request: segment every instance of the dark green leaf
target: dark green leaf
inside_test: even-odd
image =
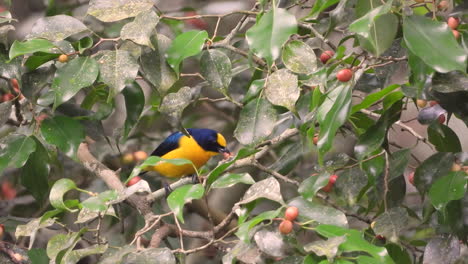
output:
[[[301,41],[294,40],[287,43],[284,47],[282,53],[282,59],[287,69],[293,72],[298,73],[305,74],[309,74],[317,70],[317,59],[315,54],[312,48],[308,45]]]
[[[393,84],[375,93],[367,95],[364,99],[363,101],[358,104],[353,106],[350,114],[353,114],[361,110],[369,107],[383,98],[387,95],[392,92],[396,89],[400,87],[400,86],[396,84]]]
[[[315,1],[313,6],[310,12],[305,18],[310,18],[314,19],[322,12],[333,5],[339,2],[339,0],[318,0],[316,1]]]
[[[55,16],[49,16],[43,17],[36,21],[31,30],[31,33],[26,37],[29,39],[37,38],[40,39],[46,39],[52,41],[60,41],[65,39],[68,37],[87,30],[89,29],[79,20],[71,16],[65,15],[57,15]]]
[[[249,232],[251,229],[260,223],[267,220],[270,220],[277,217],[280,213],[282,209],[280,208],[274,211],[266,211],[256,216],[250,220],[239,225],[238,231],[235,233],[238,238],[242,241],[246,243],[249,243],[251,235]]]
[[[245,148],[241,148],[238,152],[235,158],[227,162],[223,163],[222,163],[212,170],[208,176],[206,181],[206,185],[209,186],[218,179],[221,174],[232,164],[236,161],[251,155],[252,155],[259,151]]]
[[[83,228],[78,232],[74,232],[67,234],[59,234],[54,236],[48,241],[47,248],[47,254],[53,263],[61,263],[64,256],[71,251],[80,240],[82,235],[87,231],[87,228]]]
[[[155,3],[151,0],[120,0],[117,2],[113,0],[91,0],[88,9],[87,14],[91,15],[104,22],[113,22],[121,20],[127,18],[136,16],[140,13],[144,11],[150,10]]]
[[[413,15],[405,18],[403,21],[403,30],[405,43],[409,50],[438,72],[446,73],[447,72],[457,70],[464,72],[466,71],[467,54],[458,44],[446,22],[438,22],[422,16]]]
[[[63,200],[65,193],[71,190],[76,190],[77,188],[76,184],[71,180],[66,178],[63,178],[55,182],[51,189],[49,197],[50,202],[53,207],[57,209],[63,210],[74,211],[66,206],[66,205]]]
[[[412,264],[412,262],[411,258],[409,254],[405,249],[405,248],[397,244],[389,243],[385,245],[385,246],[388,252],[395,263],[402,264]]]
[[[126,117],[124,125],[123,138],[126,139],[132,129],[138,121],[144,108],[145,102],[145,97],[143,91],[137,82],[130,83],[132,84],[127,84],[125,88],[122,92],[124,96],[127,116]]]
[[[41,127],[41,133],[44,138],[48,143],[56,146],[66,155],[72,158],[76,159],[76,153],[78,149],[80,143],[84,140],[85,136],[84,130],[81,124],[77,121],[69,117],[65,116],[55,116],[55,117],[46,119],[42,122]]]
[[[200,70],[202,75],[210,84],[213,88],[218,90],[222,93],[226,95],[228,91],[228,88],[232,78],[232,67],[231,62],[228,56],[222,52],[214,49],[210,49],[209,51],[204,51],[201,57],[200,62]]]
[[[84,51],[92,47],[93,45],[93,39],[90,37],[85,37],[81,39],[80,39],[77,44],[78,47],[77,48],[80,54],[83,54]]]
[[[208,37],[208,33],[205,31],[201,31],[191,30],[183,33],[179,35],[174,39],[169,47],[166,51],[166,55],[167,61],[172,68],[173,68],[177,75],[179,75],[179,66],[182,61],[187,58],[198,54],[202,51],[205,41]]]
[[[457,172],[452,172],[436,180],[432,185],[428,193],[431,202],[437,210],[441,210],[449,201],[462,199],[466,193],[468,177],[466,173],[462,171]]]
[[[50,169],[49,160],[49,156],[48,152],[42,144],[37,138],[33,138],[36,144],[36,148],[34,152],[30,155],[28,160],[22,169],[21,176],[21,183],[34,197],[38,202],[43,202],[49,190],[48,179]]]
[[[297,23],[294,15],[288,13],[285,9],[277,8],[273,8],[272,10],[262,15],[255,25],[246,31],[246,39],[252,51],[258,56],[266,59],[267,62],[270,66],[280,55],[281,47],[289,38],[289,36],[297,32]]]
[[[276,71],[269,76],[266,81],[266,85],[264,91],[266,97],[271,103],[275,105],[282,106],[295,113],[295,104],[298,99],[300,95],[300,89],[298,85],[298,81],[297,76],[291,73],[286,69],[281,69]]]
[[[30,154],[34,152],[36,148],[36,144],[33,138],[24,135],[18,134],[13,134],[4,140],[5,147],[0,150],[0,176],[5,168],[10,167],[19,168],[23,166],[27,161]]]
[[[442,152],[461,152],[462,150],[461,144],[459,138],[451,128],[445,125],[441,124],[437,122],[433,122],[428,128],[428,136],[429,142],[435,146],[437,151]]]
[[[181,222],[184,223],[183,213],[183,209],[184,205],[194,199],[198,199],[202,198],[204,193],[204,188],[200,183],[195,185],[185,185],[176,189],[168,196],[167,201],[169,207],[174,213]]]
[[[339,174],[339,178],[337,180],[335,184],[337,190],[337,194],[340,200],[344,200],[348,205],[352,206],[356,204],[359,195],[361,191],[367,184],[368,180],[365,174],[362,170],[357,167],[345,170]]]
[[[101,244],[102,245],[93,245],[85,248],[79,249],[75,249],[71,251],[69,251],[64,255],[62,259],[63,263],[78,263],[80,259],[90,255],[101,254],[105,252],[108,248],[108,246],[106,243],[105,245]]]
[[[229,173],[219,177],[216,181],[215,180],[211,186],[211,188],[227,188],[239,183],[249,184],[250,185],[255,183],[255,182],[249,173],[244,173],[240,174],[234,173]]]
[[[51,60],[53,60],[59,57],[60,55],[61,54],[56,54],[41,52],[37,52],[32,56],[28,57],[28,58],[25,63],[26,67],[30,70],[34,70],[43,64]]]
[[[292,200],[288,202],[288,206],[294,206],[298,208],[300,212],[298,218],[300,222],[312,221],[313,225],[320,224],[332,224],[343,227],[348,227],[348,221],[344,213],[340,211],[329,206],[325,206],[321,204],[314,202],[310,202],[305,200],[301,197],[297,197]]]
[[[93,59],[89,57],[79,57],[69,62],[61,68],[57,70],[56,75],[54,79],[51,87],[55,92],[54,109],[71,98],[83,88],[89,86],[94,83],[98,75],[99,71],[99,67],[97,62]]]
[[[329,179],[331,175],[329,172],[325,171],[317,175],[313,175],[303,181],[300,185],[298,189],[298,191],[302,196],[305,199],[310,201],[320,189],[328,184]]]
[[[36,52],[42,51],[43,52],[47,52],[56,46],[53,43],[47,40],[43,39],[32,39],[22,42],[20,42],[16,40],[15,41],[10,48],[9,54],[10,60],[18,56],[29,54]]]
[[[134,21],[126,24],[122,29],[120,34],[122,39],[127,39],[132,41],[138,44],[147,46],[153,49],[156,48],[152,44],[150,38],[156,26],[159,21],[159,17],[153,10],[149,9],[149,10],[144,11],[139,14],[135,17]]]
[[[244,145],[247,145],[260,142],[270,135],[273,131],[278,117],[277,112],[271,103],[262,98],[258,98],[258,99],[250,102],[242,108],[237,126],[234,132],[234,135],[239,142]]]
[[[32,263],[37,264],[49,264],[49,259],[47,255],[46,250],[41,248],[33,248],[28,251],[28,256]]]
[[[372,228],[377,235],[380,235],[391,241],[395,243],[399,241],[399,237],[401,234],[407,227],[409,219],[406,209],[399,207],[395,207],[384,212],[375,219],[374,223]]]
[[[415,185],[421,195],[425,197],[425,194],[429,189],[432,184],[438,179],[446,175],[450,172],[454,158],[452,153],[436,153],[427,159],[417,168],[415,172],[414,179]]]

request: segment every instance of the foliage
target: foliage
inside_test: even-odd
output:
[[[468,13],[461,1],[455,1],[447,9],[438,1],[319,0],[315,1],[260,1],[250,10],[240,10],[219,15],[162,10],[150,0],[90,0],[85,16],[72,16],[79,7],[48,0],[47,15],[37,21],[25,39],[10,41],[6,38],[15,21],[9,11],[2,11],[0,33],[2,38],[0,64],[0,168],[3,197],[10,205],[1,210],[0,227],[5,226],[12,244],[24,244],[24,238],[29,236],[29,251],[21,256],[27,263],[76,263],[85,257],[89,262],[112,263],[182,263],[199,251],[204,253],[201,257],[229,263],[414,263],[465,263],[468,237],[468,158],[466,133],[468,124],[468,78],[466,74],[468,49]],[[214,128],[227,137],[229,147],[235,154],[227,160],[214,159],[196,172],[197,185],[184,178],[170,185],[174,191],[167,196],[158,177],[146,176],[131,187],[125,186],[146,167],[165,161],[180,166],[193,166],[190,160],[140,156],[136,150],[149,152],[169,134],[190,127]],[[288,206],[298,207],[300,213],[290,234],[281,234],[277,229]],[[449,16],[459,16],[458,40],[445,21]],[[349,68],[353,73],[350,81],[337,80],[336,73]],[[332,50],[335,54],[325,62],[317,59],[323,52]],[[229,28],[226,18],[238,14],[236,23]],[[419,109],[416,100],[437,102]],[[22,206],[23,197],[31,197],[28,208]],[[49,229],[50,238],[42,238],[44,229]],[[201,239],[203,245],[193,243],[194,238]]]

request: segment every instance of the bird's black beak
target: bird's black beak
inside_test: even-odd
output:
[[[225,147],[219,147],[218,150],[218,152],[224,154],[224,153],[228,154],[232,153]]]

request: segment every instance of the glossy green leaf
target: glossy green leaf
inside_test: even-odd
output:
[[[412,264],[412,261],[410,256],[407,250],[403,247],[397,244],[391,243],[387,243],[385,246],[392,259],[393,259],[395,263],[402,264]]]
[[[90,37],[85,37],[81,39],[77,42],[77,49],[81,55],[84,51],[92,47],[93,45],[93,39]]]
[[[466,71],[467,55],[465,51],[459,46],[446,22],[438,22],[422,16],[413,15],[405,18],[403,21],[403,34],[405,43],[409,50],[438,72],[446,73],[447,72],[457,70],[464,72]]]
[[[260,18],[255,25],[250,28],[246,33],[246,39],[252,51],[258,56],[266,59],[267,62],[270,66],[280,55],[282,45],[289,39],[289,36],[297,32],[297,23],[294,15],[291,14],[284,9],[278,8],[273,8],[273,9],[264,14]]]
[[[458,200],[464,197],[467,188],[468,176],[465,172],[461,171],[452,172],[436,180],[432,185],[428,193],[431,202],[437,210],[441,210],[447,203],[453,200]]]
[[[200,31],[192,30],[183,33],[179,35],[172,41],[171,45],[167,48],[166,53],[167,63],[173,68],[177,75],[179,74],[180,63],[185,59],[189,57],[194,56],[200,53],[204,45],[205,41],[208,37],[208,33],[205,31]]]
[[[22,169],[21,174],[21,183],[34,197],[38,202],[43,202],[48,193],[49,189],[48,178],[50,170],[49,159],[49,155],[47,150],[38,139],[34,137],[36,147],[34,152],[30,155],[28,160]]]
[[[262,98],[258,98],[258,99],[250,102],[242,108],[237,126],[234,132],[234,135],[241,144],[246,145],[257,143],[268,137],[273,131],[278,117],[276,110],[270,102]]]
[[[281,194],[280,185],[278,181],[273,177],[268,178],[257,182],[251,186],[249,188],[245,193],[241,200],[236,204],[246,204],[258,199],[263,198],[280,203],[280,204],[284,204],[284,202]]]
[[[259,150],[253,149],[243,148],[238,151],[238,152],[235,158],[229,161],[222,163],[212,170],[209,174],[206,181],[206,185],[209,186],[218,179],[223,172],[232,164],[236,161],[243,158],[247,157],[256,153]]]
[[[297,197],[292,200],[288,202],[288,206],[294,206],[298,208],[300,213],[299,212],[298,221],[301,222],[311,221],[314,225],[321,224],[331,224],[343,227],[348,227],[348,221],[344,213],[334,208],[329,206],[325,206],[319,203],[315,202],[310,202],[305,200],[301,197]]]
[[[415,185],[421,195],[424,196],[429,189],[432,184],[438,179],[450,173],[454,158],[452,153],[435,153],[424,161],[415,171],[414,179]]]
[[[265,85],[265,79],[256,79],[250,84],[249,88],[242,101],[245,103],[247,103],[258,96],[262,90]]]
[[[62,261],[64,262],[62,263],[77,263],[83,258],[87,256],[104,253],[108,248],[107,244],[102,244],[98,245],[93,245],[85,248],[79,249],[75,249],[66,253],[63,257]]]
[[[33,138],[24,135],[18,134],[13,134],[8,137],[2,142],[5,146],[0,150],[0,176],[6,167],[10,167],[19,168],[23,166],[27,161],[30,155],[34,152],[36,148],[36,144]]]
[[[41,248],[35,248],[28,250],[28,256],[32,263],[39,264],[49,264],[49,259],[47,255],[46,250]]]
[[[285,107],[286,108],[295,113],[295,104],[298,99],[300,95],[300,89],[298,85],[298,81],[297,76],[291,73],[286,69],[281,69],[271,74],[267,79],[264,91],[266,97],[272,104]]]
[[[137,82],[130,83],[132,84],[127,84],[122,93],[124,95],[126,110],[127,115],[125,121],[124,126],[123,137],[125,141],[132,129],[137,123],[143,111],[145,104],[145,97],[143,91]]]
[[[45,63],[51,60],[53,60],[59,57],[60,55],[61,54],[56,54],[41,52],[37,52],[32,56],[28,57],[28,58],[25,63],[25,66],[30,70],[34,70]]]
[[[249,232],[251,229],[260,223],[267,220],[270,220],[277,217],[281,212],[281,208],[278,209],[273,211],[266,211],[256,216],[250,220],[241,224],[239,227],[237,232],[235,233],[238,238],[245,243],[249,243],[251,235]]]
[[[82,125],[77,121],[69,117],[65,116],[55,116],[55,117],[46,119],[42,122],[41,127],[41,133],[44,138],[48,143],[56,146],[66,155],[72,158],[76,159],[76,153],[78,149],[80,143],[84,140],[85,136],[84,129]]]
[[[428,136],[429,142],[435,146],[437,151],[442,152],[461,152],[462,150],[461,144],[459,139],[456,133],[449,127],[443,124],[437,122],[433,122],[428,128]]]
[[[113,51],[107,50],[99,53],[100,56],[98,60],[100,75],[100,79],[110,87],[108,101],[112,99],[116,95],[120,93],[125,87],[126,83],[133,82],[135,79],[138,73],[139,66],[135,58],[131,56],[129,52],[121,50],[117,50]]]
[[[178,79],[177,75],[169,65],[166,61],[165,55],[168,48],[171,44],[171,40],[165,36],[161,34],[151,36],[151,42],[154,49],[147,52],[142,55],[140,59],[141,61],[141,69],[145,77],[151,84],[155,86],[158,91],[161,95],[165,95],[169,89]]]
[[[375,103],[377,102],[396,89],[400,87],[400,86],[396,84],[393,84],[375,93],[370,94],[365,97],[359,104],[353,106],[350,114],[353,114],[361,110],[361,109],[365,109],[371,106]]]
[[[352,32],[358,33],[359,34],[365,38],[369,38],[372,32],[370,30],[374,24],[376,20],[377,19],[381,16],[389,12],[391,8],[393,1],[392,0],[388,1],[383,5],[381,5],[373,9],[372,9],[366,14],[355,21],[350,25],[349,26],[349,30]]]
[[[167,201],[169,207],[174,213],[181,222],[184,223],[183,214],[183,209],[184,205],[194,199],[198,199],[202,198],[204,193],[204,188],[200,183],[195,185],[185,185],[176,189],[168,196]]]
[[[318,0],[316,1],[315,1],[310,12],[306,17],[306,18],[310,18],[314,19],[317,18],[318,15],[328,8],[335,4],[339,2],[339,0]]]
[[[331,149],[336,132],[344,123],[347,120],[351,106],[351,96],[352,88],[351,84],[340,84],[332,90],[327,96],[325,100],[319,108],[317,117],[320,125],[319,140],[317,145],[319,149],[320,154],[323,155]]]
[[[97,77],[99,72],[99,68],[98,64],[95,60],[90,57],[81,57],[74,59],[69,62],[61,68],[56,71],[56,75],[52,83],[51,89],[55,92],[54,109],[71,98],[83,88],[89,86],[94,83]]]
[[[95,17],[103,22],[112,22],[121,20],[127,18],[136,16],[140,13],[144,11],[150,10],[154,4],[154,2],[150,0],[121,0],[117,1],[111,0],[90,0],[89,7],[87,13],[88,14]]]
[[[358,35],[359,42],[364,49],[370,52],[376,56],[379,56],[391,47],[396,36],[398,29],[399,24],[398,17],[394,14],[390,13],[386,13],[376,18],[372,23],[368,33],[366,38],[362,35]]]
[[[319,234],[328,238],[347,235],[345,236],[347,237],[346,241],[339,246],[339,249],[345,252],[352,252],[361,251],[365,252],[369,254],[375,259],[375,263],[390,264],[394,263],[390,256],[385,248],[376,246],[372,244],[365,239],[363,233],[357,230],[351,229],[347,229],[342,227],[331,225],[319,225],[315,229]]]
[[[301,41],[294,40],[287,43],[284,47],[282,53],[282,60],[286,67],[288,69],[293,72],[303,74],[309,74],[317,70],[317,59],[315,54],[312,48],[308,45]]]
[[[317,175],[313,175],[303,181],[299,186],[298,191],[302,196],[304,199],[308,200],[312,200],[316,193],[322,188],[328,184],[331,174],[327,171],[323,171],[325,172],[322,172]]]
[[[409,221],[409,217],[407,212],[405,208],[399,207],[395,207],[384,212],[375,219],[372,229],[374,230],[375,234],[380,235],[391,241],[395,243],[399,241],[399,237],[402,233],[407,227]]]
[[[225,188],[233,186],[236,184],[241,183],[248,184],[250,185],[255,183],[254,179],[251,177],[249,173],[244,173],[240,174],[234,173],[227,173],[229,174],[225,174],[220,177],[215,181],[213,183],[210,188]]]
[[[62,178],[55,182],[51,189],[49,197],[50,202],[53,207],[57,209],[63,210],[67,210],[72,212],[75,211],[66,206],[64,202],[64,197],[65,193],[71,190],[76,190],[77,188],[76,184],[71,180],[66,178]]]
[[[209,51],[204,51],[201,57],[200,62],[200,70],[203,77],[208,81],[212,88],[219,90],[222,94],[227,94],[229,85],[231,81],[232,77],[232,67],[231,62],[228,56],[222,52],[218,50],[214,49],[207,50]]]
[[[27,39],[46,39],[52,41],[58,41],[63,40],[70,36],[89,30],[81,21],[74,17],[66,15],[57,15],[55,16],[48,16],[38,19],[31,29],[31,33],[27,37]]]
[[[135,17],[134,21],[129,23],[125,24],[121,31],[121,38],[124,39],[130,40],[140,45],[144,45],[150,47],[154,50],[154,47],[151,42],[150,38],[155,28],[159,21],[159,17],[153,10],[149,9],[149,10],[144,11],[139,14]]]
[[[29,54],[36,52],[42,51],[43,52],[47,52],[56,46],[53,43],[47,40],[43,39],[30,39],[32,40],[27,40],[23,42],[20,42],[16,40],[15,41],[10,48],[9,52],[9,56],[10,60],[18,56]]]

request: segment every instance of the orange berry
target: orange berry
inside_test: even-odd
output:
[[[131,186],[137,183],[141,180],[142,180],[141,177],[137,176],[134,177],[128,181],[126,185],[129,186]]]
[[[427,101],[422,99],[418,99],[416,102],[417,106],[421,108],[423,108],[427,105]]]
[[[353,76],[353,71],[349,69],[342,69],[336,74],[336,78],[341,82],[348,82]]]
[[[453,17],[449,17],[447,21],[448,26],[453,30],[457,29],[458,26],[460,22],[461,21],[457,18]]]
[[[437,6],[438,9],[441,10],[445,10],[447,9],[449,5],[448,1],[443,0],[443,1],[440,2]]]
[[[62,54],[58,57],[58,61],[62,63],[66,63],[67,62],[69,58],[68,59],[68,55],[64,54]]]
[[[132,154],[133,153],[128,153],[124,155],[123,155],[121,159],[123,164],[127,165],[132,163],[134,162],[134,158]]]
[[[283,220],[280,224],[279,227],[279,231],[283,234],[288,234],[292,231],[293,227],[293,223],[291,221],[287,220]]]
[[[462,169],[461,165],[455,162],[452,164],[451,171],[455,172],[458,171],[460,171]]]
[[[142,161],[147,159],[148,155],[146,152],[142,151],[137,151],[133,153],[133,158],[134,156],[135,161]]]
[[[285,212],[285,219],[290,221],[294,221],[297,217],[299,213],[299,211],[297,207],[288,207]]]

